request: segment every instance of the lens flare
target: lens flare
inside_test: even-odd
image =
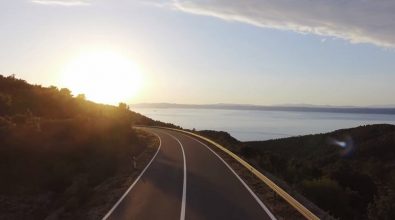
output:
[[[351,157],[355,151],[353,139],[352,140],[351,136],[345,136],[344,138],[340,139],[330,138],[329,141],[330,144],[338,146],[342,148],[340,152],[340,155],[343,157]]]

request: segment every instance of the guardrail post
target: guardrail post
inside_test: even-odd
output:
[[[132,154],[130,154],[130,157],[133,170],[136,170],[137,168],[137,162],[136,157]]]

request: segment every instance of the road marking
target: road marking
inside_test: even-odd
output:
[[[204,143],[200,141],[199,140],[184,134],[180,133],[178,133],[198,142],[204,146],[220,159],[229,169],[237,178],[242,184],[249,192],[257,202],[267,214],[270,218],[272,220],[276,220],[276,218],[264,204],[259,198],[250,188],[244,181],[225,160],[221,157],[214,151]]]
[[[105,220],[109,218],[109,217],[122,201],[136,184],[148,168],[156,157],[161,147],[162,140],[161,140],[160,136],[155,133],[151,132],[152,134],[156,135],[159,139],[159,146],[156,152],[153,157],[147,165],[136,179],[122,196],[115,204],[110,210],[102,219],[103,220]]]
[[[174,139],[178,142],[181,148],[183,156],[184,175],[183,178],[183,193],[182,198],[181,209],[180,220],[185,220],[185,215],[186,197],[186,182],[187,178],[186,167],[186,159],[184,149],[182,144],[179,140],[179,139],[172,135],[166,132],[162,132],[168,135]]]

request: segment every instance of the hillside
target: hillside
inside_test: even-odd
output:
[[[395,125],[380,124],[378,125],[371,125],[348,129],[339,130],[329,133],[294,137],[275,140],[250,142],[237,142],[232,138],[227,141],[223,140],[226,136],[220,131],[217,136],[214,132],[205,131],[201,133],[215,138],[220,142],[242,156],[252,164],[265,173],[269,173],[286,182],[289,186],[332,215],[341,219],[395,219]]]
[[[93,103],[85,99],[84,95],[72,96],[70,90],[65,88],[45,87],[30,84],[13,76],[5,77],[0,75],[0,219],[43,219],[50,216],[60,219],[87,219],[91,218],[96,219],[100,217],[100,207],[110,202],[106,196],[113,189],[119,187],[135,172],[131,165],[131,157],[139,157],[145,153],[153,150],[157,144],[156,138],[143,132],[131,129],[132,124],[171,126],[172,125],[154,121],[144,116],[130,111],[126,105],[121,103],[118,107]],[[98,209],[98,213],[87,213]],[[101,199],[91,200],[95,197]]]

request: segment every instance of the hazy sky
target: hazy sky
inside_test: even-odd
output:
[[[222,103],[261,104],[266,105],[292,103],[343,105],[370,105],[395,104],[395,1],[391,0],[297,0],[164,0],[160,1],[118,0],[114,1],[106,0],[0,0],[0,73],[4,75],[13,74],[30,82],[39,84],[63,86],[60,75],[65,66],[81,53],[99,50],[104,50],[127,55],[140,67],[145,82],[139,94],[129,102]]]

